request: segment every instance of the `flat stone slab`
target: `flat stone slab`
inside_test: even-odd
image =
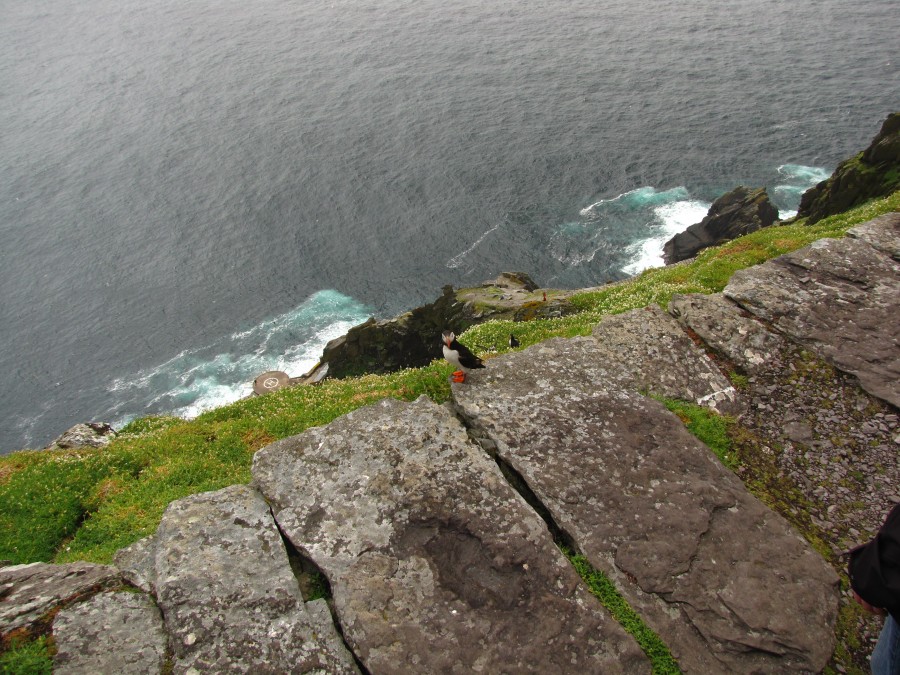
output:
[[[821,671],[831,656],[838,602],[836,574],[783,519],[750,495],[739,480],[663,406],[597,376],[605,372],[594,363],[588,339],[554,340],[490,360],[488,368],[470,374],[465,384],[452,385],[453,399],[474,437],[495,448],[498,456],[520,475],[562,528],[591,563],[610,577],[634,609],[667,644],[685,673]]]
[[[346,640],[370,673],[413,673],[532,672],[536,673],[649,672],[649,663],[637,645],[588,592],[553,542],[545,523],[507,483],[496,464],[467,437],[466,430],[448,409],[422,398],[411,404],[389,399],[353,412],[328,424],[275,443],[257,452],[253,465],[254,482],[269,501],[280,527],[295,546],[318,565],[330,582],[335,607]]]
[[[781,335],[768,329],[764,324],[721,294],[690,294],[686,295],[676,294],[669,304],[668,311],[684,326],[692,330],[710,347],[746,372],[752,374],[765,369],[772,356],[785,348],[787,342]]]
[[[736,391],[714,363],[690,338],[673,318],[656,305],[606,317],[594,328],[593,335],[596,341],[597,358],[591,360],[594,369],[602,367],[604,380],[619,383],[622,388],[692,401],[726,413],[738,412],[740,408]]]
[[[174,655],[174,673],[283,673],[327,672],[332,673],[359,673],[337,632],[323,600],[304,603],[286,551],[266,501],[257,491],[243,484],[218,491],[194,495],[169,504],[155,536],[155,587]]]
[[[53,634],[57,650],[53,660],[55,675],[95,675],[99,673],[115,673],[119,675],[145,675],[162,672],[166,653],[166,637],[160,612],[149,595],[143,593],[121,592],[103,592],[59,612],[53,622]]]
[[[847,233],[848,237],[858,239],[870,245],[877,250],[889,256],[895,260],[900,260],[900,212],[891,212],[850,229]]]
[[[771,324],[789,338],[810,349],[839,369],[856,376],[865,391],[896,406],[900,406],[900,263],[882,251],[900,249],[900,227],[896,218],[873,220],[857,229],[857,238],[819,240],[807,247],[771,260],[761,265],[736,272],[724,290],[724,295]],[[867,241],[876,241],[879,248],[872,247]]]
[[[40,620],[50,611],[79,597],[122,584],[118,571],[113,567],[82,562],[60,565],[39,562],[0,568],[0,636],[13,630],[28,627]]]

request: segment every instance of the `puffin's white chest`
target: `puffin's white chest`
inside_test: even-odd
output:
[[[455,350],[450,349],[446,344],[443,347],[443,354],[445,359],[454,366],[459,369],[465,369],[462,365],[459,360],[459,353]]]

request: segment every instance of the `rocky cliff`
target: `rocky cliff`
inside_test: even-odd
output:
[[[480,286],[456,290],[447,285],[438,299],[391,319],[379,321],[373,318],[353,328],[346,334],[330,342],[325,348],[318,368],[327,368],[328,377],[342,377],[367,373],[382,373],[427,365],[439,354],[437,337],[446,329],[459,333],[472,325],[494,319],[525,320],[563,316],[577,310],[567,301],[572,291],[538,289],[534,281],[525,273],[506,273]]]
[[[873,198],[888,195],[900,188],[900,112],[894,112],[886,119],[881,129],[867,149],[841,163],[830,178],[804,193],[798,211],[798,216],[807,218],[810,225],[829,215],[839,213]]]
[[[559,547],[576,553],[608,577],[687,673],[821,672],[832,654],[839,597],[836,571],[784,518],[750,494],[744,483],[648,394],[688,400],[741,416],[764,416],[773,437],[760,443],[777,460],[780,477],[793,476],[836,530],[860,514],[845,509],[848,480],[859,480],[873,519],[884,509],[899,480],[897,406],[900,402],[900,214],[892,213],[853,230],[849,239],[828,240],[736,274],[722,295],[676,297],[667,312],[653,306],[604,319],[590,337],[553,340],[498,357],[452,389],[452,403],[383,401],[259,450],[253,461],[253,482],[171,503],[155,535],[119,552],[113,566],[36,564],[0,567],[0,634],[36,624],[53,625],[57,672],[409,672],[650,672],[649,658],[586,588]],[[786,410],[769,405],[789,379],[792,390],[825,397],[814,428],[797,398]],[[805,367],[820,362],[841,371],[824,385]],[[311,574],[327,581],[329,600],[315,599],[306,582]],[[749,389],[736,388],[723,373],[722,366],[747,374]],[[848,429],[838,413],[847,399],[860,428]]]

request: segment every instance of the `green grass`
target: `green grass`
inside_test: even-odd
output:
[[[15,641],[8,650],[0,654],[0,675],[49,675],[52,671],[52,658],[50,654],[47,638],[43,636],[31,641]]]
[[[634,637],[651,662],[654,675],[673,675],[681,673],[679,666],[664,643],[640,618],[618,591],[607,576],[592,566],[585,557],[563,549],[563,553],[566,555],[593,595],[598,598],[603,605],[623,628]]]
[[[264,396],[251,398],[211,411],[191,421],[155,417],[135,421],[107,448],[14,453],[0,458],[0,558],[16,562],[85,560],[108,563],[116,550],[154,531],[167,504],[187,495],[249,481],[253,453],[268,443],[330,421],[343,414],[386,397],[412,400],[423,394],[439,403],[449,399],[449,365],[439,360],[428,366],[380,376],[372,375],[324,382],[315,386],[291,388]],[[579,293],[573,298],[582,312],[571,316],[525,322],[493,321],[469,329],[460,340],[484,356],[507,351],[508,335],[515,332],[523,347],[549,338],[587,335],[603,316],[655,303],[665,305],[674,293],[720,291],[736,270],[801,247],[819,238],[842,236],[848,228],[886,212],[900,210],[899,193],[807,227],[802,222],[765,229],[704,252],[690,263],[650,270],[631,280]]]
[[[729,432],[734,420],[727,416],[721,415],[708,408],[685,401],[654,397],[661,402],[672,412],[678,416],[690,432],[710,448],[723,465],[735,472],[739,466],[738,460],[732,449],[732,444]]]

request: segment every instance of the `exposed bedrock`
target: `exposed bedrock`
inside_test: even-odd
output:
[[[649,663],[637,645],[582,586],[578,576],[554,544],[546,525],[506,482],[496,464],[470,440],[465,429],[447,408],[422,399],[410,404],[389,399],[259,450],[253,464],[254,482],[266,496],[285,535],[324,572],[330,581],[335,609],[347,642],[371,673],[406,673],[533,672],[538,673],[649,672]]]
[[[155,588],[156,599],[165,619],[165,626],[173,652],[174,672],[351,673],[358,672],[350,653],[346,650],[324,601],[304,602],[286,550],[266,501],[250,486],[237,485],[215,492],[201,493],[169,504],[155,536],[139,548],[153,563],[149,569],[144,561],[139,576]],[[128,561],[141,561],[142,555],[120,555],[117,560],[129,576]]]
[[[591,339],[557,340],[491,360],[489,368],[470,374],[470,383],[452,386],[455,404],[474,434],[518,473],[591,563],[612,578],[631,605],[664,640],[684,671],[693,673],[818,671],[828,662],[834,644],[833,629],[837,611],[837,575],[783,519],[752,497],[735,477],[661,405],[642,396],[621,379],[606,375],[617,368]]]
[[[735,273],[724,291],[724,295],[790,338],[815,352],[839,369],[857,376],[864,390],[900,408],[900,313],[896,308],[900,295],[900,263],[896,258],[900,245],[900,213],[893,212],[852,230],[848,238],[820,240],[805,248]]]

